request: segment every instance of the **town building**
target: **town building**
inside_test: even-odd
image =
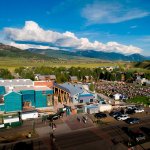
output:
[[[141,78],[141,76],[137,76],[136,83],[141,85],[145,85],[149,86],[150,84],[150,80],[149,80],[145,78]]]
[[[32,80],[28,79],[14,79],[10,80],[0,80],[0,111],[9,112],[15,112],[22,111],[25,109],[29,109],[44,108],[49,106],[53,106],[53,94],[52,83],[42,82],[35,82],[35,84]],[[47,86],[48,85],[50,86]]]
[[[78,81],[78,80],[77,76],[70,76],[69,78],[69,82],[73,83],[77,83]]]
[[[40,81],[56,81],[56,76],[54,75],[45,75],[35,74],[35,80]]]
[[[67,82],[69,83],[58,84],[54,84],[54,95],[59,99],[57,100],[61,102],[62,103],[74,103],[72,104],[90,103],[94,101],[94,95],[83,88],[82,84],[75,84],[71,83]]]

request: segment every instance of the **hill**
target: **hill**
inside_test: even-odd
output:
[[[150,70],[150,61],[146,60],[148,61],[139,62],[134,65],[134,67],[146,69]]]
[[[73,52],[69,51],[55,50],[46,49],[48,50],[34,49],[28,49],[28,51],[35,53],[41,54],[54,57],[55,58],[68,59],[66,60],[71,59],[76,59],[83,58],[83,57],[87,59],[88,58],[103,60],[116,61],[133,61],[137,62],[146,60],[150,60],[150,58],[148,57],[143,56],[139,54],[126,55],[128,56],[119,53],[111,52],[110,53],[106,52],[90,50],[86,51],[76,50]]]
[[[31,51],[22,50],[18,48],[11,46],[2,44],[1,42],[0,44],[0,57],[3,58],[7,57],[10,58],[24,58],[28,59],[43,60],[48,60],[52,59],[55,60],[57,59],[49,56],[48,58],[46,55],[44,55],[38,54],[30,52]]]

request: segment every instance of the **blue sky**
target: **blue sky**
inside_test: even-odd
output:
[[[67,50],[72,50],[76,49],[85,50],[92,49],[98,51],[105,51],[112,52],[110,51],[118,52],[126,54],[139,53],[150,56],[150,0],[54,0],[1,0],[0,11],[0,40],[5,43],[25,49],[30,47],[41,48],[47,48]]]

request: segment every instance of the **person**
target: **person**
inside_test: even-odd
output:
[[[56,127],[56,126],[53,122],[52,127],[53,133],[55,131]]]

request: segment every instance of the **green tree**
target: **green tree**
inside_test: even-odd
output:
[[[90,91],[94,91],[95,89],[95,87],[93,83],[91,83],[89,87]]]

